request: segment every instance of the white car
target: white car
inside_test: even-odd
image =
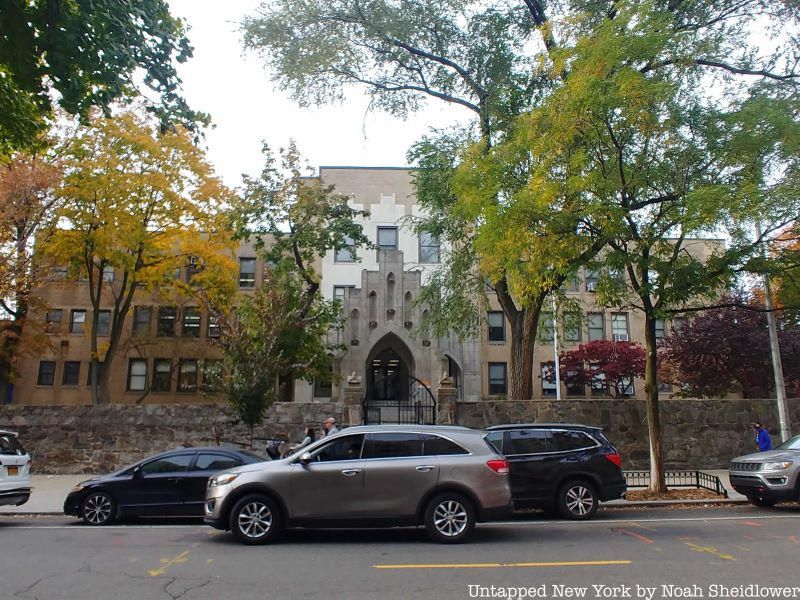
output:
[[[30,457],[19,442],[17,433],[4,430],[0,430],[0,506],[6,505],[19,506],[27,502],[31,493],[30,470]]]

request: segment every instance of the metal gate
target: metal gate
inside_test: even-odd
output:
[[[436,401],[429,387],[413,376],[408,377],[408,397],[404,399],[381,399],[371,398],[369,393],[365,396],[362,407],[364,424],[436,424]]]

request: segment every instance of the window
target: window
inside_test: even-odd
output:
[[[239,258],[239,270],[238,283],[239,287],[250,288],[255,287],[256,258],[248,257]]]
[[[567,371],[565,375],[565,380],[566,392],[568,396],[583,396],[585,393],[585,388],[582,382],[581,371]]]
[[[193,454],[183,454],[179,455],[166,457],[146,463],[141,470],[144,475],[150,475],[185,472],[190,464]]]
[[[157,327],[157,336],[163,336],[170,337],[175,335],[175,326],[177,318],[177,308],[173,307],[159,307]]]
[[[79,361],[65,361],[63,366],[62,377],[62,385],[67,386],[75,386],[79,385],[80,363]]]
[[[554,362],[550,361],[551,362],[544,362],[540,363],[540,374],[542,395],[548,397],[557,395],[557,384],[554,378],[555,377],[554,368]],[[553,376],[552,380],[548,379]]]
[[[334,261],[337,262],[356,262],[356,253],[354,241],[349,237],[345,235],[343,242],[343,247],[335,250]]]
[[[563,286],[566,291],[571,292],[578,292],[580,285],[580,276],[577,274],[573,274],[565,280]]]
[[[222,381],[222,361],[218,359],[205,359],[203,362],[202,377],[203,375],[203,391],[211,393],[215,393],[221,391]]]
[[[199,337],[201,322],[200,309],[197,307],[186,307],[183,309],[182,322],[182,337]]]
[[[87,311],[80,309],[72,309],[70,316],[70,321],[69,332],[73,334],[80,334],[84,333],[84,329]]]
[[[170,359],[162,359],[156,358],[154,361],[154,371],[151,391],[156,392],[169,392],[171,389],[172,364]]]
[[[111,310],[99,310],[98,314],[97,335],[104,336],[108,336],[110,331]]]
[[[178,392],[193,392],[197,390],[198,372],[198,367],[197,360],[189,359],[183,359],[179,361],[178,384]]]
[[[130,359],[129,364],[127,391],[143,391],[146,389],[147,377],[147,363],[146,359]]]
[[[632,378],[628,377],[626,378],[622,378],[617,384],[617,392],[618,396],[633,396],[635,393],[634,386],[634,382]]]
[[[419,235],[419,263],[434,264],[440,262],[440,243],[438,237],[428,232],[421,232]]]
[[[51,269],[48,279],[52,281],[64,281],[67,277],[68,271],[66,266],[56,266]]]
[[[588,341],[602,340],[605,339],[604,324],[604,315],[601,313],[588,313]]]
[[[488,367],[489,381],[489,395],[505,395],[507,392],[507,365],[504,363],[489,363]]]
[[[221,332],[219,323],[220,315],[214,312],[209,312],[207,320],[207,337],[212,338],[219,338]]]
[[[660,340],[664,338],[666,334],[665,322],[664,319],[655,319],[655,336],[656,340]]]
[[[628,317],[627,313],[611,313],[611,319],[612,337],[613,341],[629,341],[628,321]]]
[[[133,333],[137,335],[148,335],[150,332],[150,324],[152,312],[152,307],[138,306],[134,308]]]
[[[192,256],[188,258],[186,269],[186,279],[187,283],[191,283],[195,275],[203,270],[203,266],[198,256]]]
[[[598,446],[597,442],[584,433],[579,431],[551,431],[551,441],[556,451],[570,451],[591,448]]]
[[[368,437],[364,452],[363,458],[387,458],[416,457],[422,455],[422,440],[418,434],[414,433],[375,433]]]
[[[466,450],[454,442],[440,436],[431,434],[421,434],[423,445],[423,455],[427,456],[446,455],[458,455],[469,454]]]
[[[589,292],[595,292],[597,288],[599,280],[599,275],[597,271],[593,270],[590,270],[586,272],[585,282],[586,284],[586,290]]]
[[[493,342],[505,342],[506,337],[504,313],[501,311],[489,311],[487,315],[488,319],[488,341]]]
[[[581,336],[582,323],[580,314],[572,313],[566,313],[563,315],[564,329],[564,340],[568,343],[577,343],[581,341],[582,335]]]
[[[379,250],[396,250],[398,247],[398,232],[397,227],[377,227],[377,245]]]
[[[315,398],[331,398],[332,394],[332,386],[331,382],[327,382],[323,383],[319,381],[315,380],[314,385],[313,394]]]
[[[315,460],[325,462],[332,461],[355,460],[360,458],[364,437],[363,433],[356,435],[351,435],[340,438],[326,445],[319,451],[315,455]]]
[[[230,469],[244,464],[240,459],[220,454],[206,454],[202,453],[198,455],[193,471],[218,471]]]
[[[601,396],[608,395],[609,392],[608,383],[607,384],[605,373],[598,373],[592,378],[591,385],[592,395],[594,396],[598,395]]]
[[[672,330],[675,332],[679,332],[683,328],[687,321],[686,317],[677,317],[672,320]]]
[[[524,429],[522,430],[512,430],[507,432],[503,444],[505,455],[511,455],[530,454],[547,452],[552,451],[549,441],[549,431],[538,429]]]
[[[108,283],[114,283],[115,271],[113,266],[106,265],[103,269],[102,278],[103,282]]]
[[[333,299],[339,302],[343,305],[345,300],[346,292],[348,288],[352,288],[356,287],[351,285],[345,286],[340,286],[338,285],[333,287]]]
[[[538,334],[539,341],[544,344],[552,344],[554,335],[553,322],[553,313],[543,311],[540,315]]]
[[[40,361],[37,380],[37,385],[42,386],[53,386],[55,377],[55,368],[56,364],[55,361]]]
[[[60,332],[62,319],[63,319],[63,309],[54,309],[53,310],[47,311],[45,317],[45,333],[56,333]]]

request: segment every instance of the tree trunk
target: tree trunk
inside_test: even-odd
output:
[[[663,493],[667,491],[665,481],[662,448],[662,442],[657,374],[657,345],[655,325],[655,319],[652,314],[651,307],[647,307],[645,314],[645,347],[646,353],[645,376],[645,390],[647,406],[650,459],[650,490],[657,493]]]
[[[509,371],[509,381],[508,396],[510,400],[529,400],[533,398],[533,362],[536,332],[538,328],[538,320],[541,309],[541,303],[518,312],[509,320],[511,333],[511,349]]]

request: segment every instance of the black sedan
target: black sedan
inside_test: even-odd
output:
[[[222,447],[198,447],[178,449],[152,456],[117,472],[80,483],[71,490],[64,503],[64,514],[82,518],[88,525],[106,525],[121,517],[132,516],[203,516],[207,479],[216,472],[247,464],[257,463],[268,460],[256,454],[242,449]]]

